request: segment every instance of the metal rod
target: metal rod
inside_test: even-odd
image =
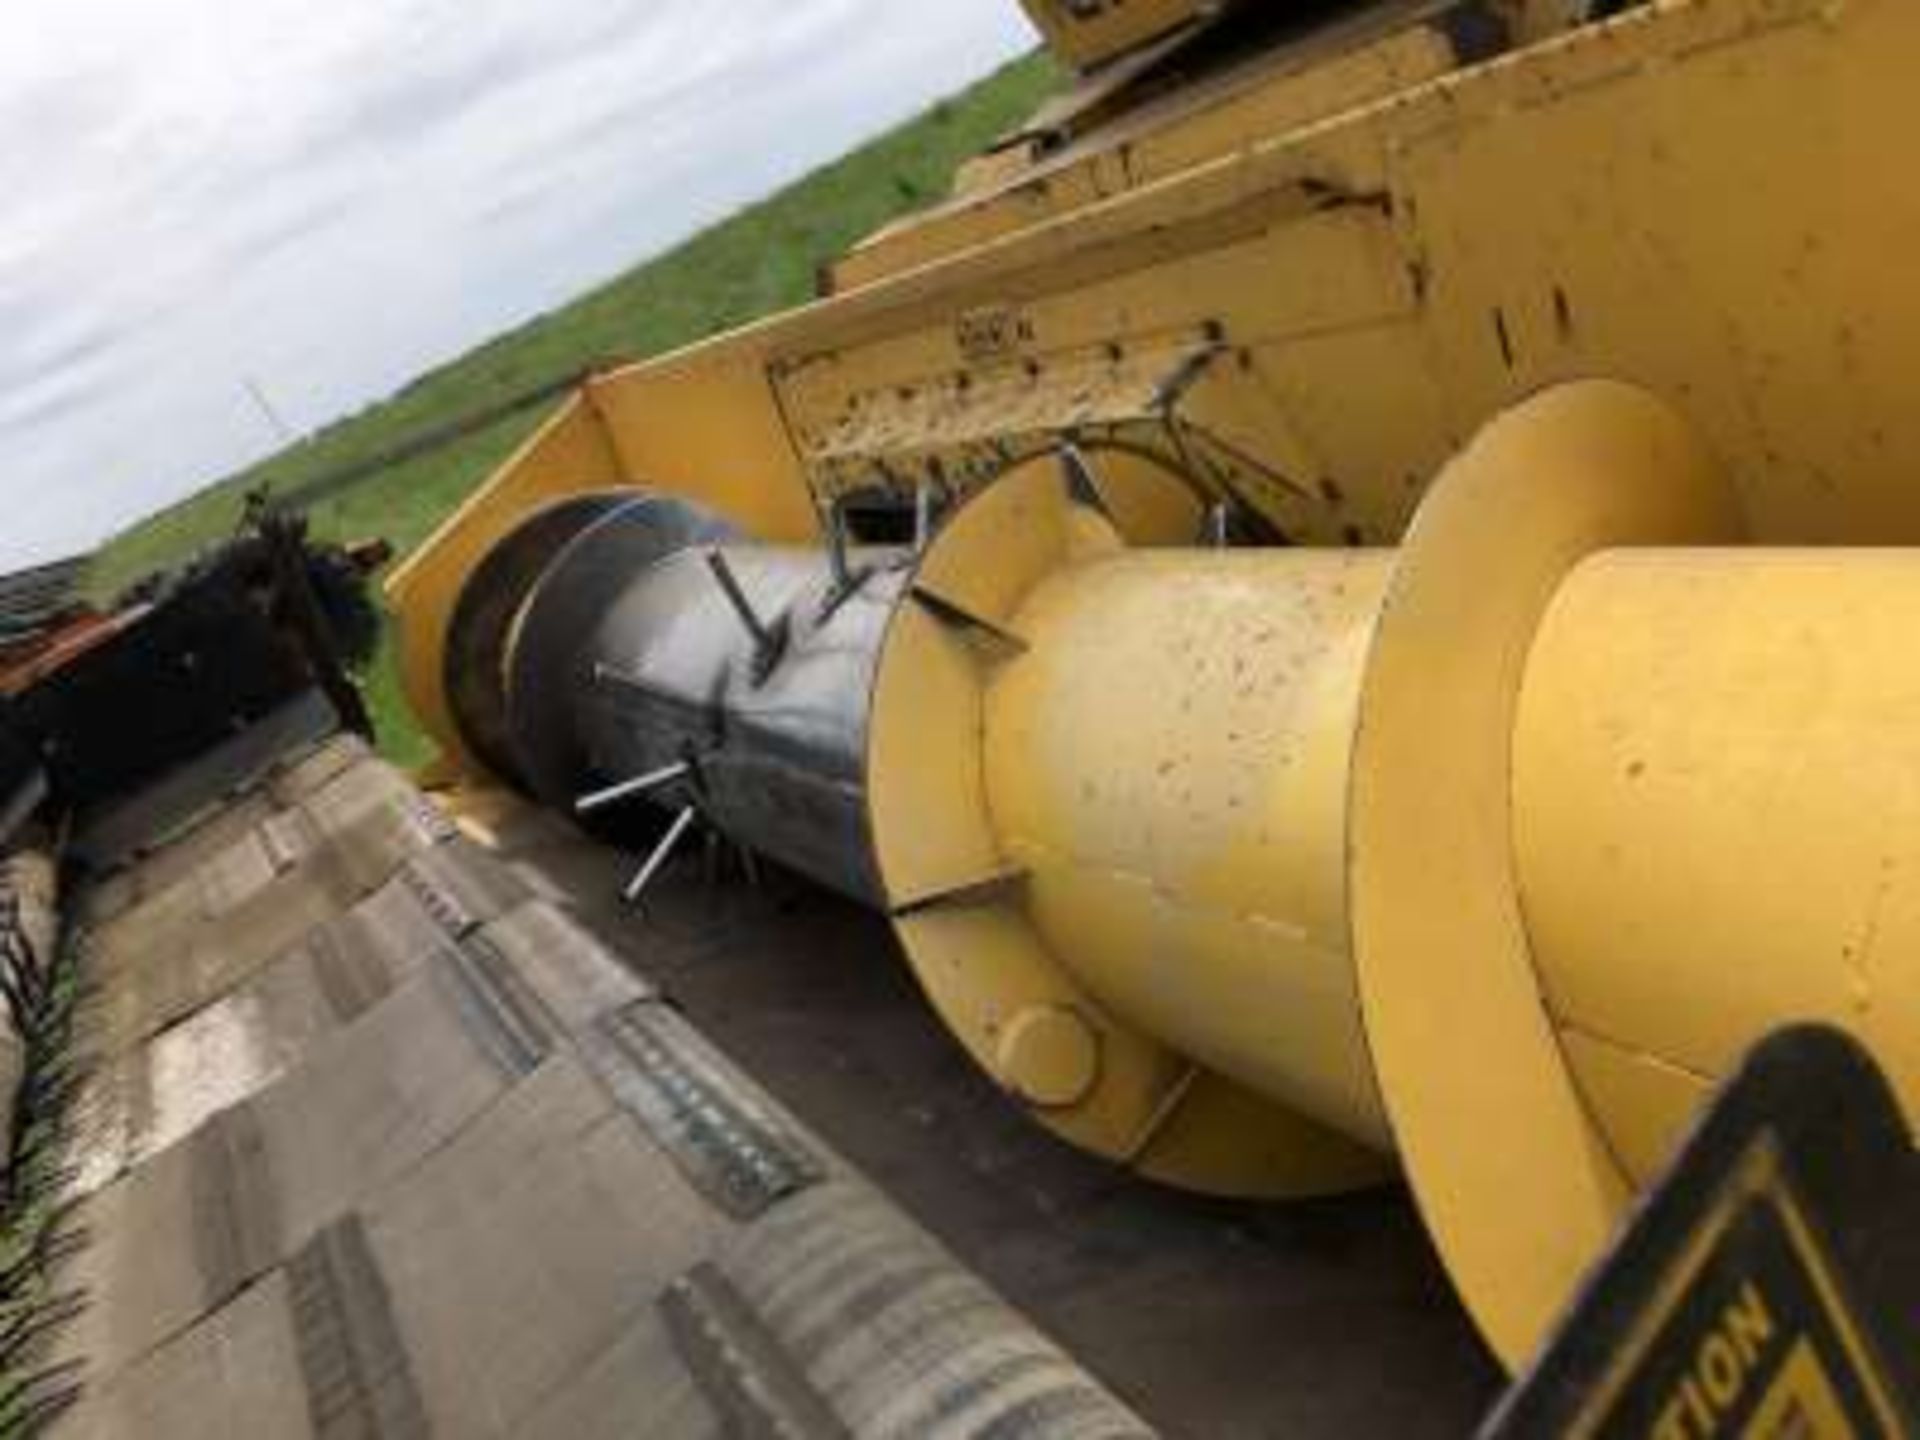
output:
[[[722,551],[716,549],[706,552],[706,562],[717,583],[753,642],[753,678],[756,685],[764,683],[782,659],[788,637],[788,620],[783,614],[770,626],[759,618]]]
[[[582,796],[576,800],[574,808],[577,814],[589,814],[635,796],[643,795],[689,775],[692,769],[690,762],[682,761],[617,783]]]
[[[854,566],[847,557],[851,540],[845,508],[837,499],[828,511],[827,539],[832,581],[817,610],[817,623],[825,624],[847,600],[856,594],[873,572],[866,566]]]
[[[918,554],[924,551],[931,537],[932,527],[932,499],[930,487],[923,483],[916,487],[915,494],[914,527],[914,552]]]
[[[829,558],[835,593],[851,589],[853,582],[846,554],[848,538],[844,507],[837,499],[829,508],[827,533]]]
[[[1097,478],[1078,446],[1070,442],[1060,446],[1059,457],[1064,481],[1070,499],[1111,519],[1111,515]]]
[[[696,818],[697,809],[688,805],[680,811],[663,837],[623,891],[623,900],[629,904],[636,903],[668,859]]]
[[[757,651],[763,652],[770,649],[777,643],[773,632],[759,618],[723,553],[718,550],[708,550],[705,558],[708,566],[736,614],[752,638]]]

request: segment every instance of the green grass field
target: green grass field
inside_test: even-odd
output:
[[[400,392],[128,529],[102,547],[93,564],[88,588],[103,599],[150,570],[174,564],[232,531],[245,493],[264,484],[283,491],[340,466],[383,453],[408,436],[585,366],[661,353],[810,299],[818,266],[885,222],[943,196],[956,166],[1034,109],[1059,82],[1059,71],[1038,53],[1006,67],[974,87],[769,198],[578,298],[417,379]],[[319,504],[311,515],[317,533],[338,538],[384,535],[401,555],[417,544],[539,424],[544,411],[526,412],[378,475]],[[399,696],[390,651],[385,645],[365,681],[384,750],[402,764],[418,764],[429,755]]]

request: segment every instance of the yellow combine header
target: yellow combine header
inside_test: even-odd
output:
[[[658,804],[678,837],[697,822],[886,912],[925,994],[974,1059],[1038,1123],[1099,1156],[1171,1184],[1233,1195],[1319,1195],[1403,1171],[1463,1300],[1510,1365],[1529,1355],[1718,1082],[1775,1026],[1815,1018],[1852,1032],[1920,1109],[1920,550],[1920,282],[1920,187],[1910,156],[1920,11],[1905,0],[1271,4],[1031,0],[1028,9],[1075,84],[965,173],[950,199],[843,256],[820,303],[689,350],[594,378],[392,578],[408,692],[454,783],[504,778],[557,807]]]

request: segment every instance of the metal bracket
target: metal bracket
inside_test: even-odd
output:
[[[1097,476],[1078,445],[1069,439],[1060,446],[1058,456],[1067,494],[1071,501],[1112,521],[1113,517]]]
[[[855,595],[874,572],[869,566],[850,566],[847,556],[848,540],[845,512],[837,498],[829,507],[827,521],[827,551],[832,577],[832,587],[823,598],[817,612],[817,623],[825,624],[849,598]]]

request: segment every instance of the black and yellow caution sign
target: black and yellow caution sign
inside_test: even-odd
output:
[[[1790,1440],[1920,1435],[1915,1369],[1920,1357],[1920,1160],[1887,1084],[1864,1052],[1838,1031],[1806,1026],[1782,1032],[1761,1046],[1717,1099],[1679,1159],[1586,1287],[1546,1350],[1486,1428],[1489,1436],[1591,1436],[1596,1440]]]
[[[1900,1434],[1890,1381],[1858,1323],[1768,1135],[1757,1138],[1686,1254],[1682,1255],[1572,1426],[1574,1432],[1621,1439],[1702,1440],[1723,1436],[1879,1436]]]

